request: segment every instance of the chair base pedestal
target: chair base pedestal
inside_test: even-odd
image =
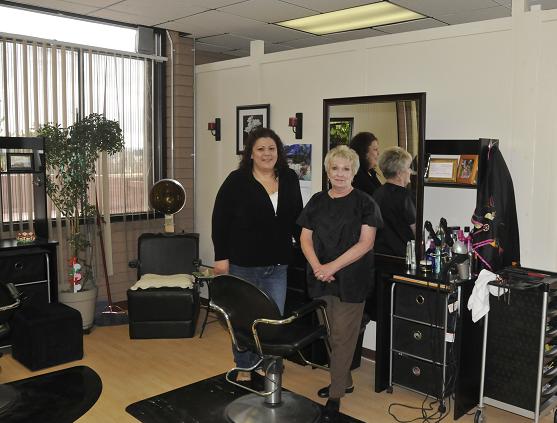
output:
[[[227,406],[224,412],[226,418],[228,422],[237,423],[242,423],[248,421],[256,423],[313,423],[318,422],[321,416],[321,411],[318,405],[306,398],[290,392],[282,392],[282,402],[277,406],[273,407],[265,403],[263,398],[255,394],[250,394],[242,397],[235,400]]]

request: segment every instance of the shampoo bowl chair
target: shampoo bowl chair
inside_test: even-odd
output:
[[[252,369],[234,368],[227,372],[226,377],[227,381],[252,393],[236,399],[227,406],[224,413],[228,421],[238,423],[247,421],[265,423],[286,422],[290,423],[317,422],[321,415],[320,407],[305,397],[289,392],[282,392],[283,358],[298,353],[306,363],[322,368],[322,366],[308,362],[299,351],[319,339],[324,339],[328,336],[329,330],[325,309],[325,301],[315,300],[293,311],[290,316],[282,317],[275,302],[264,292],[248,281],[229,275],[222,275],[214,278],[209,287],[211,295],[211,307],[225,319],[234,347],[241,351],[251,351],[259,355],[260,360]],[[261,365],[265,371],[264,391],[257,391],[235,381],[233,376],[238,371],[250,371]],[[313,327],[298,325],[296,321],[303,316],[318,311],[322,312],[323,324],[316,323]]]
[[[200,309],[200,299],[198,285],[194,284],[192,288],[165,287],[131,290],[127,290],[129,323],[129,334],[131,339],[174,338],[185,338],[194,336]],[[143,233],[138,239],[138,260],[129,263],[130,267],[136,267],[138,281],[145,274],[165,275],[192,274],[198,270],[199,264],[199,239],[198,234],[163,234]]]

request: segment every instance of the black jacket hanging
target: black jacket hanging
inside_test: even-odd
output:
[[[484,268],[495,272],[506,266],[520,262],[520,254],[519,233],[513,184],[511,175],[503,157],[499,150],[497,141],[492,141],[487,148],[482,149],[481,156],[482,168],[479,175],[476,206],[472,222],[475,228],[472,243],[480,269]]]

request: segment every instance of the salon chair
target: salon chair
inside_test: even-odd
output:
[[[129,334],[131,339],[172,338],[182,338],[193,337],[195,330],[200,309],[200,298],[198,284],[194,283],[191,288],[173,287],[157,287],[127,291],[129,323]],[[130,267],[137,267],[137,277],[139,281],[143,275],[149,274],[160,275],[162,281],[166,275],[186,274],[190,275],[197,271],[199,266],[199,234],[145,233],[138,238],[138,259],[129,263]]]
[[[209,286],[211,297],[211,306],[226,322],[234,347],[240,351],[252,351],[261,358],[252,368],[233,368],[227,372],[225,380],[252,393],[236,399],[227,406],[224,412],[228,421],[237,423],[246,421],[266,423],[283,422],[317,422],[321,415],[320,407],[308,399],[294,393],[282,391],[283,358],[298,353],[306,363],[320,368],[324,367],[305,360],[300,351],[317,340],[327,338],[329,330],[324,301],[316,300],[303,305],[286,316],[282,316],[275,302],[264,292],[248,281],[229,275],[222,275],[214,278]],[[251,371],[261,367],[265,372],[264,391],[258,391],[235,380],[238,371]],[[296,321],[307,314],[321,312],[323,323],[318,323],[318,319],[312,319],[317,323],[312,327],[297,325]]]
[[[0,339],[8,335],[10,331],[10,327],[9,322],[15,309],[20,306],[20,294],[13,284],[6,284],[0,283]],[[17,392],[12,387],[0,384],[0,415],[10,408],[13,403],[17,400],[18,396]]]

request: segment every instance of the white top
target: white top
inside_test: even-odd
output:
[[[272,194],[269,194],[270,199],[273,205],[275,211],[275,215],[277,213],[278,203],[278,191],[277,191]]]

